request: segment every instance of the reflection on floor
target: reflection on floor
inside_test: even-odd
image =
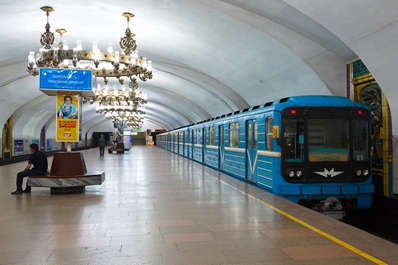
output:
[[[106,170],[106,180],[102,186],[87,187],[86,194],[68,195],[50,195],[49,188],[34,188],[31,194],[9,195],[15,188],[15,174],[26,165],[22,163],[0,167],[0,264],[7,264],[130,264],[253,264],[373,264],[355,253],[279,214],[262,204],[246,196],[230,186],[235,186],[309,221],[313,220],[323,229],[334,227],[332,231],[344,240],[355,240],[360,244],[366,238],[369,251],[381,247],[380,256],[397,260],[398,250],[395,245],[377,239],[354,229],[355,235],[339,230],[345,225],[322,216],[316,221],[317,214],[268,194],[252,186],[244,184],[186,159],[155,147],[134,147],[129,154],[119,155],[106,154],[104,158],[100,158],[98,149],[84,151],[88,170]]]

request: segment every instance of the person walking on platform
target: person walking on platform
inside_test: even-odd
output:
[[[48,170],[48,161],[45,153],[39,151],[39,148],[37,144],[31,144],[30,147],[30,152],[31,154],[29,158],[28,164],[25,168],[24,171],[22,171],[17,174],[17,178],[16,182],[17,190],[11,193],[11,194],[15,194],[30,193],[32,188],[27,185],[25,190],[22,189],[23,182],[23,178],[30,176],[35,176],[46,175]]]
[[[98,144],[100,151],[100,157],[104,157],[104,155],[105,147],[107,143],[106,138],[105,140],[103,133],[98,140]]]

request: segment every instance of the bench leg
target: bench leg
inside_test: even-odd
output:
[[[80,186],[78,187],[51,187],[51,194],[69,194],[84,193],[85,191],[85,186]]]

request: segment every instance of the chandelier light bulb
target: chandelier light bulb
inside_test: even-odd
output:
[[[63,45],[63,50],[68,50],[69,49],[68,45],[68,41],[66,40],[64,40],[62,41]]]
[[[147,70],[150,72],[152,72],[152,62],[153,61],[149,60],[147,62]]]
[[[120,52],[119,51],[115,51],[114,56],[114,62],[115,64],[119,64],[119,62],[120,58],[119,60]]]
[[[143,57],[142,60],[142,67],[146,69],[147,67],[147,61],[146,57]]]
[[[97,41],[93,41],[93,44],[92,49],[94,53],[96,51],[98,47],[97,46]]]
[[[81,40],[77,40],[77,46],[76,47],[78,51],[81,51],[82,49],[82,44]]]
[[[53,50],[53,56],[54,60],[57,60],[58,58],[58,47],[54,47]]]
[[[34,52],[32,51],[30,51],[28,57],[28,61],[30,65],[31,63],[34,64],[35,63],[35,59]]]
[[[108,50],[106,50],[110,53],[114,52],[113,51],[113,43],[112,42],[108,42]]]

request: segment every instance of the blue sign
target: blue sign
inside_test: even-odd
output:
[[[47,150],[52,150],[52,140],[51,139],[47,139]]]
[[[40,68],[40,89],[46,90],[77,91],[92,91],[92,70],[68,69],[46,68]]]

